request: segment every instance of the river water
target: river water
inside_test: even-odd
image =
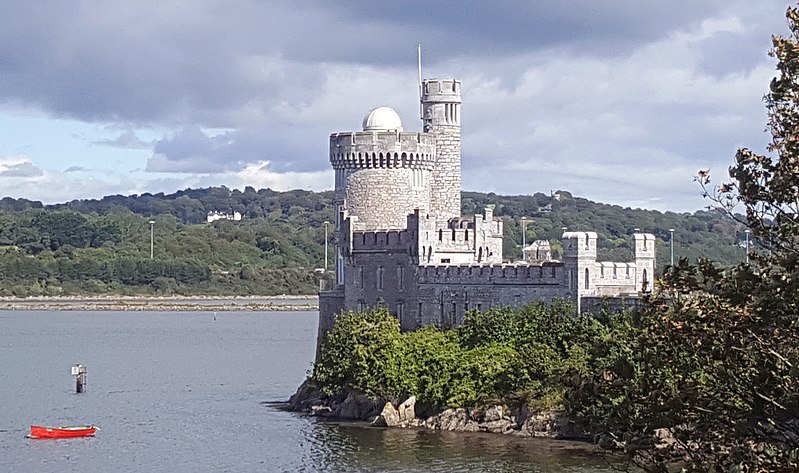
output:
[[[611,471],[602,460],[572,443],[510,438],[496,435],[379,429],[352,423],[326,423],[271,407],[263,401],[285,401],[305,377],[314,356],[317,312],[68,312],[0,311],[0,471],[19,472],[273,472],[563,472],[582,473]],[[34,440],[24,438],[31,424],[54,425],[96,424],[101,429],[94,438],[62,440]],[[87,389],[78,395],[69,368],[79,362],[87,367]]]

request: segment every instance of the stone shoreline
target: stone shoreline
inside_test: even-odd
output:
[[[52,310],[75,311],[314,311],[318,310],[318,297],[314,295],[297,296],[291,295],[268,296],[132,296],[111,295],[107,296],[48,296],[21,298],[11,297],[0,297],[0,310]]]
[[[531,412],[524,408],[513,410],[501,405],[489,406],[482,409],[471,409],[459,408],[418,416],[416,410],[416,400],[413,396],[401,403],[394,403],[380,399],[374,399],[357,392],[351,391],[334,396],[325,396],[306,381],[283,407],[288,410],[330,420],[366,421],[377,427],[402,428],[415,428],[444,431],[467,432],[484,432],[523,437],[530,437],[578,441],[582,443],[592,443],[596,440],[588,433],[581,430],[560,411],[554,410]]]

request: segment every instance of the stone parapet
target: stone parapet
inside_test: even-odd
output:
[[[426,133],[412,132],[395,132],[358,132],[338,133],[330,135],[330,161],[334,169],[381,168],[395,168],[432,169],[435,163],[436,141],[434,136]]]

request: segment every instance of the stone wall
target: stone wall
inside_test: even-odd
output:
[[[318,359],[319,351],[320,346],[325,335],[333,327],[336,318],[342,311],[346,310],[344,289],[340,288],[335,290],[319,292],[319,312],[317,342],[317,354],[316,358]]]
[[[362,310],[375,307],[381,304],[387,306],[390,312],[398,317],[404,331],[418,328],[413,310],[417,297],[417,287],[412,269],[416,266],[414,257],[408,249],[386,252],[361,251],[355,250],[347,260],[346,274],[350,275],[346,282],[345,306],[353,310]]]
[[[349,172],[347,178],[345,204],[348,213],[358,216],[358,228],[362,230],[397,229],[405,228],[407,215],[417,209],[427,209],[429,205],[430,188],[428,179],[427,185],[416,187],[411,186],[413,170],[400,168],[393,169],[362,169]],[[422,171],[428,176],[428,171]]]
[[[564,265],[558,261],[536,266],[521,264],[455,266],[422,266],[417,269],[419,325],[435,325],[445,327],[461,324],[466,312],[472,309],[486,310],[492,307],[520,307],[535,301],[550,301],[557,298],[573,298],[574,294],[568,289],[564,275]]]

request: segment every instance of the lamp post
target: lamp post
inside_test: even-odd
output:
[[[526,262],[526,224],[527,218],[523,216],[522,218],[521,216],[522,239],[522,260]]]
[[[324,246],[324,269],[325,273],[327,273],[328,267],[328,227],[330,223],[329,221],[325,221],[323,222],[325,231]]]
[[[670,235],[670,265],[674,267],[674,229],[669,229]]]
[[[150,259],[153,259],[154,255],[154,227],[155,221],[150,219],[149,223],[150,227]]]
[[[746,253],[745,260],[746,264],[749,264],[750,238],[749,240],[750,231],[748,228],[746,231],[745,229],[745,238],[746,236],[745,245]]]

